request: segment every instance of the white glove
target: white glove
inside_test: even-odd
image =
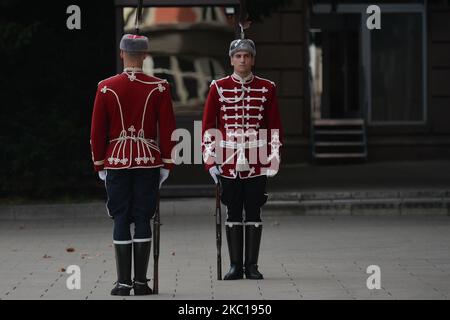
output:
[[[267,168],[266,175],[268,177],[274,177],[278,172],[278,170],[268,169]]]
[[[100,170],[99,172],[98,170],[98,175],[101,180],[104,181],[105,181],[107,173],[106,170]]]
[[[161,188],[163,182],[168,178],[170,171],[170,170],[162,168],[160,168],[160,175],[159,184],[159,188]]]
[[[215,184],[219,184],[218,177],[223,172],[222,169],[219,167],[214,166],[209,169],[209,172],[211,176],[215,182]]]

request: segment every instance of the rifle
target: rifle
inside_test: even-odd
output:
[[[222,271],[221,256],[222,234],[222,220],[221,215],[220,194],[220,185],[218,182],[216,185],[216,209],[215,213],[216,223],[216,235],[217,257],[217,280],[222,280]]]
[[[158,295],[158,288],[159,276],[158,272],[159,264],[160,239],[160,199],[159,190],[157,191],[156,208],[155,215],[153,219],[153,237],[154,251],[153,249],[154,264],[153,273],[154,271],[153,280],[153,293]]]

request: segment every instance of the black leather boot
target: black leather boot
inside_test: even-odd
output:
[[[115,250],[115,254],[117,274],[118,279],[115,287],[111,290],[111,295],[128,296],[132,287],[131,276],[132,250],[132,243],[128,244],[114,244]]]
[[[243,279],[243,225],[234,225],[232,226],[226,226],[226,235],[227,239],[230,258],[230,269],[228,273],[224,276],[224,280],[232,280]]]
[[[150,253],[151,247],[151,241],[145,242],[133,242],[134,254],[134,284],[133,282],[134,295],[149,295],[153,293],[151,289],[147,284],[148,281],[147,276],[147,271]]]
[[[245,228],[245,275],[247,279],[263,279],[263,275],[258,271],[258,265],[257,265],[259,253],[260,243],[262,232],[262,226],[261,224],[257,226],[253,225],[246,225]]]

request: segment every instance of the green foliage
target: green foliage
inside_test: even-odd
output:
[[[25,50],[28,45],[30,45],[33,34],[35,34],[38,28],[39,24],[38,22],[28,25],[24,25],[17,23],[0,20],[0,48],[2,48],[3,53],[8,57],[12,57],[20,50]]]
[[[2,129],[0,133],[0,162],[0,198],[17,197],[38,200],[60,198],[68,194],[75,198],[84,195],[90,195],[97,190],[101,190],[92,168],[89,142],[90,120],[97,83],[100,79],[108,77],[115,72],[115,60],[114,7],[112,1],[104,1],[103,7],[92,1],[75,1],[83,8],[82,23],[82,31],[71,31],[66,28],[66,8],[72,2],[66,1],[43,4],[39,2],[28,3],[1,1],[0,6],[0,60],[5,62],[0,73],[0,118],[2,122]]]

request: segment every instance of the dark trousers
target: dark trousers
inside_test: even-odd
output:
[[[107,195],[107,205],[108,213],[114,221],[113,241],[128,241],[132,240],[130,229],[130,225],[134,222],[134,239],[150,239],[152,234],[150,221],[154,214],[156,209],[156,200],[159,183],[159,168],[151,168],[147,169],[133,169],[107,170],[107,174],[105,183]]]
[[[259,176],[253,178],[241,179],[238,177],[235,179],[229,179],[221,177],[221,186],[222,190],[221,195],[221,201],[227,208],[227,222],[243,223],[252,222],[261,222],[261,207],[267,202],[267,194],[266,192],[267,176]],[[245,211],[245,220],[243,216],[243,211]]]

